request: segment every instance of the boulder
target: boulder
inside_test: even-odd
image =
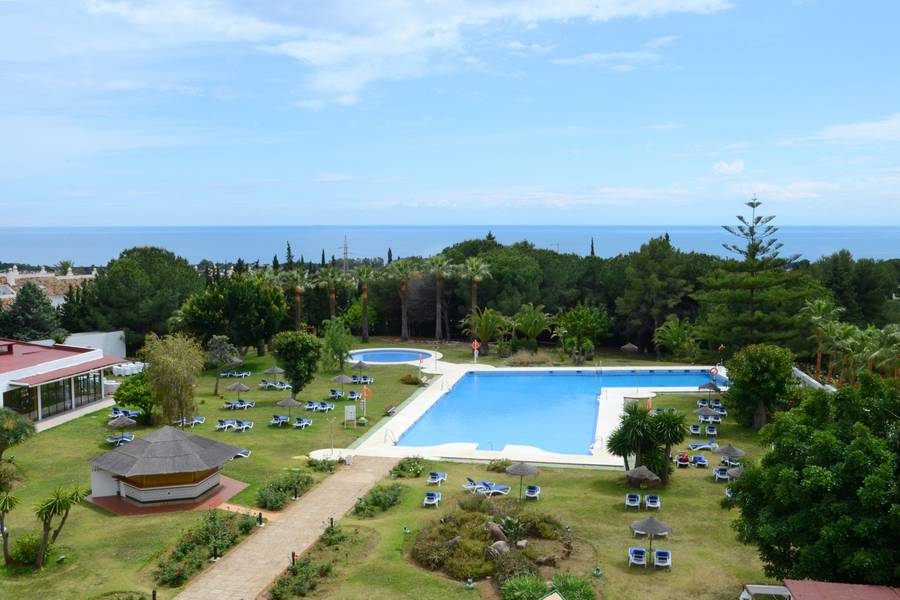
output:
[[[507,536],[503,533],[502,529],[495,522],[488,521],[484,526],[490,533],[494,541],[499,541],[508,542]]]
[[[548,555],[539,558],[535,561],[537,565],[542,566],[550,566],[554,567],[558,566],[558,558],[554,555]]]
[[[461,540],[460,536],[456,536],[448,541],[446,544],[447,548],[451,550],[451,551],[455,549],[460,544]]]
[[[521,550],[527,547],[528,541],[527,539],[523,539],[516,542],[516,548]]]
[[[491,545],[487,548],[486,553],[487,558],[491,560],[496,560],[502,555],[508,553],[510,549],[508,543],[504,541],[496,541]]]

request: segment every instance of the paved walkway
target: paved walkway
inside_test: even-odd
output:
[[[315,487],[298,501],[291,504],[276,521],[268,523],[263,529],[256,532],[215,564],[206,569],[176,597],[180,600],[255,600],[289,565],[291,551],[301,554],[314,544],[327,526],[330,518],[339,519],[351,509],[357,500],[389,473],[398,460],[393,458],[355,457],[352,466],[340,469]]]

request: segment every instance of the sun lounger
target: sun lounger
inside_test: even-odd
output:
[[[490,481],[484,481],[476,482],[472,479],[470,477],[466,477],[467,483],[463,485],[463,488],[468,491],[472,491],[474,493],[480,489],[486,487],[495,486],[494,482]]]
[[[355,385],[357,385],[361,384],[361,377],[358,375],[352,375],[351,378],[351,383]]]
[[[480,493],[486,496],[491,497],[495,495],[508,495],[511,489],[508,485],[497,484],[495,485],[485,486],[477,490],[479,494]]]
[[[713,472],[714,481],[718,482],[719,481],[729,481],[729,476],[726,467],[716,467]]]
[[[289,422],[289,417],[285,415],[273,415],[272,419],[269,424],[281,427]]]
[[[112,436],[106,438],[107,442],[117,447],[119,445],[132,442],[135,438],[134,434],[130,433],[125,433],[120,435]]]
[[[197,425],[205,424],[206,419],[205,416],[193,416],[191,420],[190,426],[193,427]]]
[[[239,403],[239,401],[225,401],[223,407],[230,410],[236,409]]]
[[[532,499],[537,500],[540,498],[541,490],[541,486],[535,485],[530,485],[526,487],[525,494],[525,499]]]
[[[308,401],[305,406],[305,410],[310,411],[316,411],[318,408],[319,402],[315,401]]]
[[[709,463],[705,456],[699,455],[692,455],[691,458],[691,464],[696,467],[701,468],[707,468],[709,465]]]
[[[320,402],[318,408],[315,410],[318,412],[327,412],[335,410],[335,405],[330,403],[324,402]]]
[[[348,394],[348,400],[359,400],[361,397],[360,393],[356,391],[350,391]]]
[[[742,465],[740,461],[728,456],[723,456],[720,461],[720,465],[728,467],[737,467]]]
[[[716,408],[714,409],[719,416],[723,418],[727,416],[728,412],[727,411],[724,407],[719,407],[721,408]]]
[[[673,458],[673,462],[675,463],[678,468],[685,468],[689,466],[690,462],[687,454],[679,453]]]
[[[341,391],[335,389],[331,389],[330,392],[329,397],[333,399],[337,399],[342,398],[344,397],[344,393]]]
[[[633,565],[647,567],[647,560],[646,549],[642,547],[629,547],[628,551],[629,567]]]
[[[236,424],[236,420],[227,419],[229,420],[218,419],[216,424],[215,430],[222,430],[233,429]]]
[[[718,447],[718,445],[715,438],[711,438],[706,442],[692,442],[688,443],[688,448],[693,451],[707,450],[711,450]]]
[[[645,496],[645,508],[649,510],[650,509],[654,509],[661,510],[661,498],[657,495],[653,495],[649,494]]]
[[[426,484],[438,485],[440,486],[443,482],[447,481],[447,472],[430,472],[426,481]]]
[[[709,417],[710,421],[710,423],[715,424],[721,424],[722,420],[722,416],[721,415],[717,415],[715,416],[711,416]]]
[[[232,460],[238,458],[249,458],[251,454],[251,450],[247,449],[240,449],[235,455],[232,459]]]
[[[724,492],[725,496],[725,497],[730,499],[733,498],[733,492],[731,488],[730,487],[726,487]]]
[[[180,426],[188,426],[192,427],[196,425],[205,423],[205,417],[201,416],[194,416],[192,417],[185,417],[181,419],[177,419],[173,421],[173,425]]]
[[[667,550],[654,550],[653,563],[655,568],[665,568],[671,570],[672,558],[671,552]]]
[[[716,436],[718,435],[717,431],[717,427],[714,425],[709,425],[705,427],[705,434],[708,436]]]
[[[441,492],[426,492],[424,498],[423,503],[423,507],[433,506],[438,507],[441,500],[442,496]]]
[[[640,509],[641,503],[641,495],[636,493],[628,493],[625,497],[625,508],[633,508]]]
[[[712,417],[710,416],[701,415],[697,418],[701,424],[711,424],[712,422]]]
[[[716,398],[712,399],[711,404],[710,406],[715,409],[716,408],[723,407],[723,405],[720,399],[719,398]]]
[[[293,427],[303,429],[311,425],[313,420],[300,417],[297,417],[293,423]]]
[[[698,399],[696,403],[698,408],[706,407],[709,405],[707,400],[705,399]]]
[[[275,389],[282,390],[291,390],[293,386],[289,383],[280,381],[275,381],[277,382],[274,382]]]
[[[239,401],[235,407],[237,409],[245,410],[249,408],[255,407],[255,402],[253,401]]]
[[[374,383],[374,377],[367,375],[362,375],[360,378],[360,383],[365,384],[370,384]]]
[[[254,421],[247,421],[237,420],[234,425],[234,430],[238,432],[243,432],[249,429],[252,429],[254,425]]]
[[[690,425],[689,428],[691,437],[692,436],[700,436],[701,434],[701,429],[699,425]]]
[[[270,381],[263,379],[258,385],[259,388],[266,389],[274,389],[275,385],[275,381]]]

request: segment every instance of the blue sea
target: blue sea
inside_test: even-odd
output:
[[[413,255],[429,256],[458,241],[484,237],[490,230],[502,244],[527,240],[538,247],[586,255],[593,237],[596,255],[606,257],[636,250],[651,237],[669,234],[673,244],[684,250],[724,254],[722,244],[733,239],[719,226],[624,226],[602,225],[568,226],[500,226],[294,226],[33,228],[0,228],[0,262],[50,265],[65,259],[80,265],[102,265],[125,249],[137,245],[163,246],[194,262],[207,259],[219,262],[233,261],[240,257],[246,260],[268,263],[276,252],[283,261],[286,242],[290,241],[295,255],[318,262],[323,250],[328,258],[342,256],[346,237],[350,258],[385,257],[390,246],[395,258]],[[799,254],[811,260],[846,247],[858,258],[900,258],[900,227],[811,227],[785,226],[778,232],[786,254]]]

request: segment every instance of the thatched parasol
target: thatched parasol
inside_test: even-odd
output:
[[[236,382],[226,387],[226,390],[238,393],[238,400],[240,400],[240,393],[250,391],[251,388],[244,384],[240,382]]]
[[[341,384],[341,392],[343,392],[343,387],[345,383],[352,383],[352,378],[348,376],[343,374],[339,374],[331,379],[332,382],[336,382]]]
[[[705,417],[716,416],[718,413],[714,409],[707,407],[702,407],[694,410],[694,414],[698,416]]]
[[[526,476],[533,477],[539,474],[539,470],[536,466],[523,462],[518,462],[511,465],[505,469],[507,474],[520,477],[520,483],[519,498],[521,501],[523,490],[523,478]]]
[[[741,449],[736,447],[730,443],[728,444],[712,450],[716,453],[729,458],[741,458],[745,456],[746,452]]]
[[[289,409],[289,419],[291,416],[291,410],[292,408],[301,406],[302,404],[293,398],[289,397],[287,398],[276,402],[276,406],[287,408]]]
[[[630,342],[622,346],[621,345],[621,350],[627,352],[636,352],[640,349],[637,346]]]
[[[633,531],[647,534],[650,540],[650,553],[652,553],[652,547],[653,537],[663,535],[667,535],[672,532],[672,527],[664,522],[660,521],[653,516],[648,518],[631,522],[630,526]]]
[[[639,484],[645,482],[657,484],[661,481],[659,477],[644,465],[642,465],[631,470],[625,472],[626,479],[628,480],[631,485]]]
[[[124,414],[120,414],[115,418],[107,423],[106,427],[115,430],[120,430],[120,434],[124,436],[124,429],[126,428],[135,426],[137,422]]]

